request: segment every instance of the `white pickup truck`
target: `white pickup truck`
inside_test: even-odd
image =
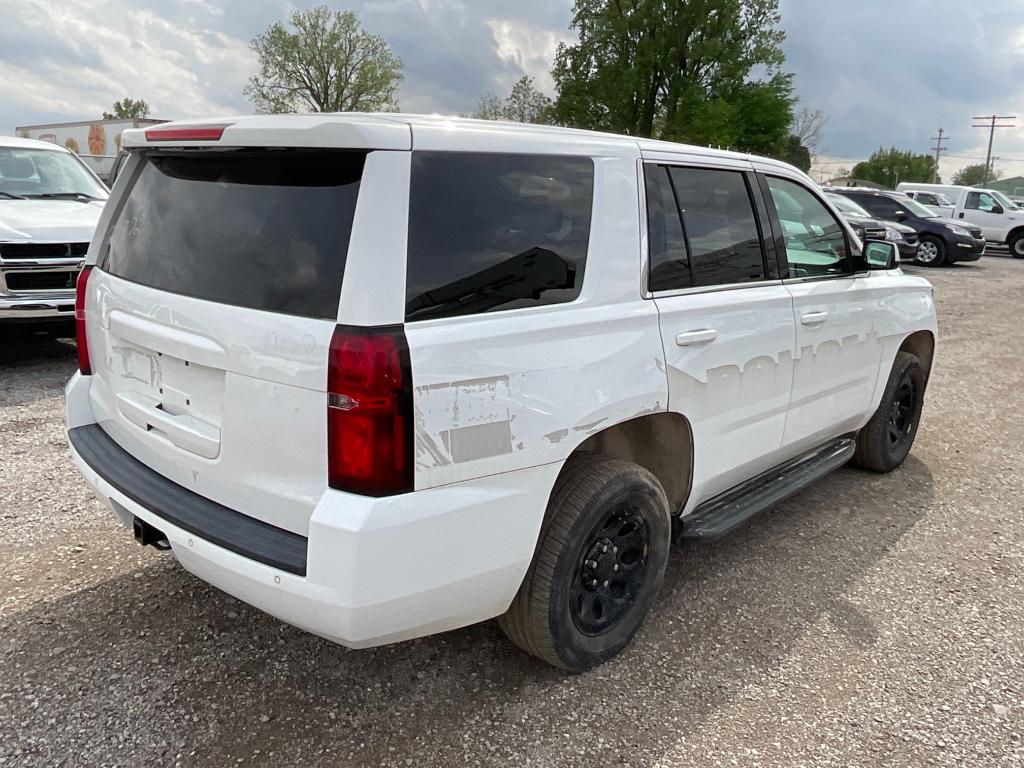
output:
[[[942,215],[958,220],[964,220],[981,228],[987,241],[1008,246],[1013,256],[1017,258],[1024,258],[1024,212],[1000,191],[964,186],[915,183],[900,183],[896,190],[913,196],[920,202],[925,203],[918,195],[922,193],[932,193],[944,195],[952,204],[952,211],[942,207]]]
[[[76,281],[108,194],[107,189],[73,152],[51,143],[12,137],[0,137],[0,328],[7,328],[14,324],[53,331],[58,335],[71,335],[74,331],[74,310]]]

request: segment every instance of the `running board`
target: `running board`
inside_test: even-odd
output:
[[[828,473],[844,465],[855,453],[854,437],[848,436],[829,443],[819,449],[785,463],[742,484],[700,505],[680,522],[679,538],[711,540],[721,537],[753,516],[769,508]]]

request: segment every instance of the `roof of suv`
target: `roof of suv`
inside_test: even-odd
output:
[[[0,147],[30,149],[38,149],[65,152],[70,152],[66,148],[51,142],[19,137],[5,136],[0,135]]]
[[[412,149],[410,131],[419,127],[480,134],[530,137],[547,136],[564,140],[573,138],[612,143],[632,144],[644,152],[671,152],[747,161],[753,160],[790,169],[788,164],[774,159],[743,153],[638,137],[563,127],[538,125],[448,116],[398,113],[314,113],[299,115],[267,115],[237,116],[165,123],[145,129],[126,130],[123,135],[123,147],[150,146],[145,134],[192,127],[224,127],[226,132],[232,129],[258,132],[263,135],[284,130],[308,130],[324,135],[310,146],[339,146],[341,141],[352,142],[344,146],[375,148]],[[407,147],[398,146],[401,141],[395,130],[405,128]],[[209,145],[217,142],[190,142],[189,145]],[[334,137],[330,144],[327,135]],[[160,145],[173,143],[160,141]]]

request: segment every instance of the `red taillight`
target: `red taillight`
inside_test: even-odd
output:
[[[206,126],[160,128],[146,129],[145,136],[147,141],[219,141],[228,125],[210,125]]]
[[[372,496],[385,496],[413,491],[412,396],[411,369],[407,344],[402,326],[364,328],[338,325],[331,340],[328,367],[328,477],[331,488]]]
[[[76,284],[75,317],[77,352],[78,358],[79,370],[82,375],[92,375],[87,340],[85,305],[88,283],[93,267],[86,266],[80,271]]]

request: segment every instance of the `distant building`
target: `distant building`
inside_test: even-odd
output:
[[[987,187],[1002,192],[1007,195],[1024,197],[1024,177],[1020,176],[1016,176],[989,182]]]

